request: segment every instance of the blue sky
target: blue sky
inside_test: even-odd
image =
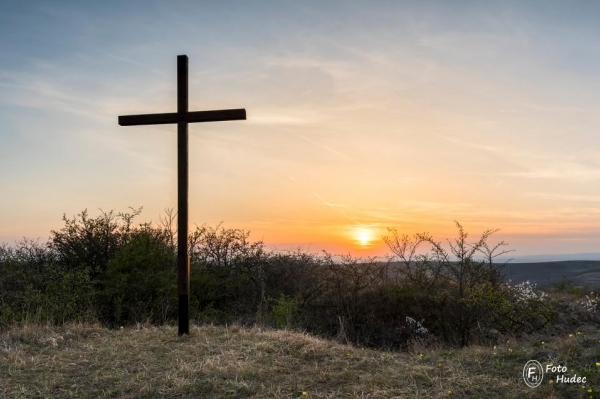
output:
[[[174,126],[118,127],[117,115],[175,111],[176,55],[188,54],[190,73],[190,110],[247,108],[248,121],[190,125],[190,222],[251,230],[251,236],[279,249],[300,246],[362,255],[386,252],[376,239],[392,226],[407,234],[428,231],[441,239],[454,235],[453,220],[459,220],[472,235],[494,227],[519,255],[538,253],[599,252],[600,234],[600,120],[599,28],[600,2],[351,2],[194,2],[188,1],[69,2],[3,1],[0,5],[0,174],[0,241],[9,243],[23,236],[45,240],[51,230],[60,228],[63,214],[144,206],[140,221],[157,220],[163,209],[176,206],[176,143]],[[367,244],[356,237],[372,236]]]

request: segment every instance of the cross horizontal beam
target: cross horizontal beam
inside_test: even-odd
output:
[[[147,114],[118,116],[118,122],[120,126],[148,125],[153,124],[173,124],[181,122],[186,122],[190,123],[199,122],[211,122],[235,120],[246,120],[246,109],[225,109],[227,110],[203,111],[188,112],[183,114],[175,113]]]

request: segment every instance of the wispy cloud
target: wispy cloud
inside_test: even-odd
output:
[[[42,109],[72,114],[104,122],[109,122],[109,116],[100,114],[93,111],[93,107],[84,105],[80,102],[72,100],[65,100],[61,92],[59,91],[52,92],[46,85],[41,85],[17,86],[8,84],[0,83],[0,87],[8,87],[17,88],[29,92],[25,95],[18,95],[8,99],[4,99],[0,98],[0,104]]]
[[[345,207],[345,205],[332,203],[324,199],[317,193],[313,191],[311,191],[312,194],[320,200],[323,205],[333,208],[341,208]]]
[[[528,192],[523,194],[524,196],[529,197],[537,198],[545,200],[565,201],[572,202],[597,203],[600,203],[600,195],[590,195],[574,194],[555,192]]]
[[[320,118],[315,113],[307,113],[303,115],[296,113],[290,113],[286,111],[278,112],[268,111],[258,110],[252,110],[252,114],[248,116],[248,124],[269,125],[304,125],[319,123]]]
[[[530,110],[538,111],[548,113],[577,114],[581,114],[593,112],[598,112],[598,109],[589,107],[574,106],[564,105],[555,105],[540,103],[532,103],[520,102],[513,105],[515,106],[524,108]]]
[[[308,142],[312,145],[318,148],[326,151],[336,156],[338,159],[346,161],[349,160],[353,160],[351,159],[353,158],[346,154],[335,149],[325,145],[318,141],[313,139],[311,139],[301,134],[296,134],[296,136]]]
[[[351,210],[350,206],[343,204],[338,204],[329,202],[317,193],[313,191],[310,192],[324,205],[328,207],[334,211],[334,212],[351,221],[355,224],[358,225],[362,224],[357,218],[353,217],[348,214]]]
[[[151,67],[146,64],[127,57],[122,56],[113,54],[108,52],[104,53],[109,57],[123,62],[135,65],[143,69],[151,72],[154,74],[165,77],[168,75],[165,72]]]
[[[556,165],[544,167],[532,167],[524,171],[500,172],[467,172],[470,174],[491,175],[516,178],[531,179],[563,180],[585,182],[599,180],[600,178],[600,170],[588,167],[578,164],[557,162]]]
[[[465,140],[460,139],[456,137],[450,136],[438,136],[447,141],[461,145],[489,152],[496,154],[506,154],[506,150],[493,146],[489,145],[472,142]]]
[[[268,67],[291,68],[295,69],[300,68],[316,68],[323,71],[337,79],[347,79],[358,74],[357,66],[347,61],[329,60],[319,57],[300,56],[295,54],[286,56],[278,56],[268,55],[263,58],[263,63]]]
[[[106,98],[88,94],[70,87],[64,83],[57,83],[50,78],[30,72],[16,72],[0,71],[0,86],[7,88],[0,95],[1,104],[35,108],[78,115],[98,121],[108,122],[112,116],[109,111],[110,105]]]

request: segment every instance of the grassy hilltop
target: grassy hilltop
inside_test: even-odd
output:
[[[69,324],[60,327],[29,325],[9,329],[0,335],[0,397],[15,398],[300,398],[548,398],[597,398],[600,380],[596,361],[600,360],[600,333],[597,328],[579,327],[557,332],[555,336],[521,338],[502,337],[496,345],[474,345],[461,349],[432,345],[413,344],[408,352],[393,352],[350,346],[296,332],[239,327],[193,326],[189,336],[178,337],[174,326],[159,327],[141,326],[110,330],[97,325]],[[587,377],[587,384],[551,384],[552,376],[547,376],[539,388],[528,388],[521,379],[524,364],[531,359],[569,365],[569,373]]]

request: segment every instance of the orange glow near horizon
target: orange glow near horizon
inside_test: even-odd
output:
[[[254,239],[262,239],[268,249],[281,250],[300,250],[315,253],[327,252],[334,255],[348,254],[359,257],[388,256],[392,253],[381,238],[390,234],[386,227],[394,227],[398,229],[398,234],[411,236],[416,233],[430,233],[434,240],[440,242],[447,249],[447,240],[452,241],[457,238],[458,231],[450,216],[447,216],[448,221],[442,222],[428,219],[421,221],[405,220],[404,223],[387,225],[384,220],[377,220],[370,223],[361,223],[347,224],[340,220],[320,220],[310,223],[294,224],[285,229],[263,222],[240,227],[250,230]],[[493,245],[504,240],[508,245],[505,249],[516,251],[514,256],[543,253],[543,248],[526,251],[522,250],[523,244],[527,245],[538,237],[544,237],[544,241],[556,246],[556,252],[569,252],[565,244],[576,245],[580,241],[585,243],[585,237],[566,239],[566,236],[576,236],[576,231],[558,229],[550,224],[535,226],[528,226],[517,223],[503,224],[465,218],[459,221],[468,234],[468,242],[477,241],[485,230],[499,227],[500,231],[490,237],[489,243]],[[592,233],[591,229],[579,229],[579,232]],[[420,250],[428,250],[430,246],[423,244]]]

